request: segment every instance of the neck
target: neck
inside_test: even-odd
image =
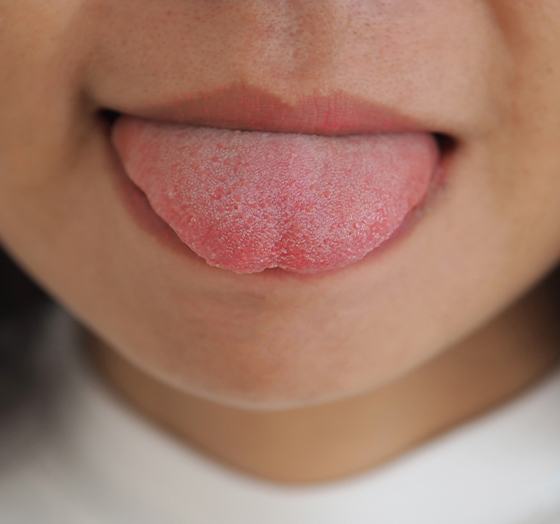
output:
[[[375,467],[436,436],[513,398],[554,368],[559,356],[560,334],[557,327],[558,303],[547,289],[545,282],[468,338],[391,384],[359,396],[311,407],[269,412],[243,410],[216,404],[174,389],[143,373],[93,335],[88,339],[92,357],[101,375],[135,407],[155,422],[167,428],[186,442],[226,464],[273,481],[290,483],[315,482],[338,478]]]

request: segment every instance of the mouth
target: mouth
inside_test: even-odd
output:
[[[445,178],[443,159],[455,145],[453,139],[405,116],[343,93],[305,97],[292,105],[254,88],[235,86],[230,88],[157,106],[103,112],[110,124],[110,136],[125,178],[129,202],[136,201],[134,214],[153,215],[142,219],[160,222],[152,230],[209,267],[240,274],[276,272],[301,276],[336,271],[369,259],[382,251],[420,219],[422,209]]]

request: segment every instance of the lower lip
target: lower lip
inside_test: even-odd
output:
[[[235,259],[227,262],[234,267],[220,266],[209,262],[190,248],[180,237],[173,226],[161,217],[161,211],[157,213],[146,194],[131,178],[127,171],[122,149],[117,143],[116,151],[121,161],[118,167],[116,180],[119,193],[123,199],[124,204],[140,227],[176,253],[186,257],[199,266],[201,270],[231,275],[244,273],[253,278],[269,278],[290,277],[298,280],[319,279],[337,273],[348,271],[352,268],[368,263],[382,253],[398,239],[402,239],[421,216],[421,210],[443,177],[441,158],[436,151],[428,177],[428,181],[417,181],[424,175],[408,174],[412,182],[426,186],[421,191],[421,199],[415,194],[416,201],[412,203],[396,224],[392,225],[389,232],[381,231],[386,236],[372,248],[347,260],[336,261],[334,267],[315,267],[314,262],[305,264],[303,268],[268,267],[254,270],[243,267],[240,271]],[[328,140],[339,141],[345,137],[329,137]],[[149,122],[147,126],[161,126],[163,125]],[[428,163],[424,157],[423,164],[425,170]],[[277,134],[272,138],[279,140],[281,136]],[[420,139],[425,142],[427,134]],[[255,133],[256,138],[262,133]],[[134,131],[132,137],[134,147]]]

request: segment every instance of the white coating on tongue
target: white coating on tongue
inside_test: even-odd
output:
[[[437,151],[433,138],[427,134],[360,135],[340,137],[227,130],[199,127],[157,124],[133,118],[123,118],[116,124],[114,141],[128,175],[145,193],[153,209],[176,233],[182,241],[211,265],[241,273],[252,273],[275,267],[303,273],[310,273],[342,267],[360,259],[392,235],[413,207],[423,199],[435,167]]]

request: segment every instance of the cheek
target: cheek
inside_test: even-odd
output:
[[[513,258],[508,267],[527,266],[527,272],[532,263],[536,268],[547,267],[555,263],[560,251],[560,147],[560,63],[558,59],[560,52],[560,5],[553,0],[542,0],[537,8],[524,3],[512,3],[505,0],[495,0],[488,3],[501,30],[506,52],[503,57],[501,81],[496,83],[496,109],[500,116],[497,126],[488,135],[477,138],[481,150],[486,150],[483,168],[487,185],[485,194],[480,197],[486,199],[493,216],[492,223],[503,230],[506,251]]]
[[[48,191],[49,187],[72,175],[68,169],[80,153],[83,141],[90,133],[91,120],[83,117],[88,110],[81,88],[83,63],[90,41],[90,34],[74,22],[83,4],[83,0],[63,0],[45,3],[32,0],[21,0],[0,6],[0,33],[2,37],[0,48],[0,67],[2,74],[0,85],[0,189],[5,193]]]

